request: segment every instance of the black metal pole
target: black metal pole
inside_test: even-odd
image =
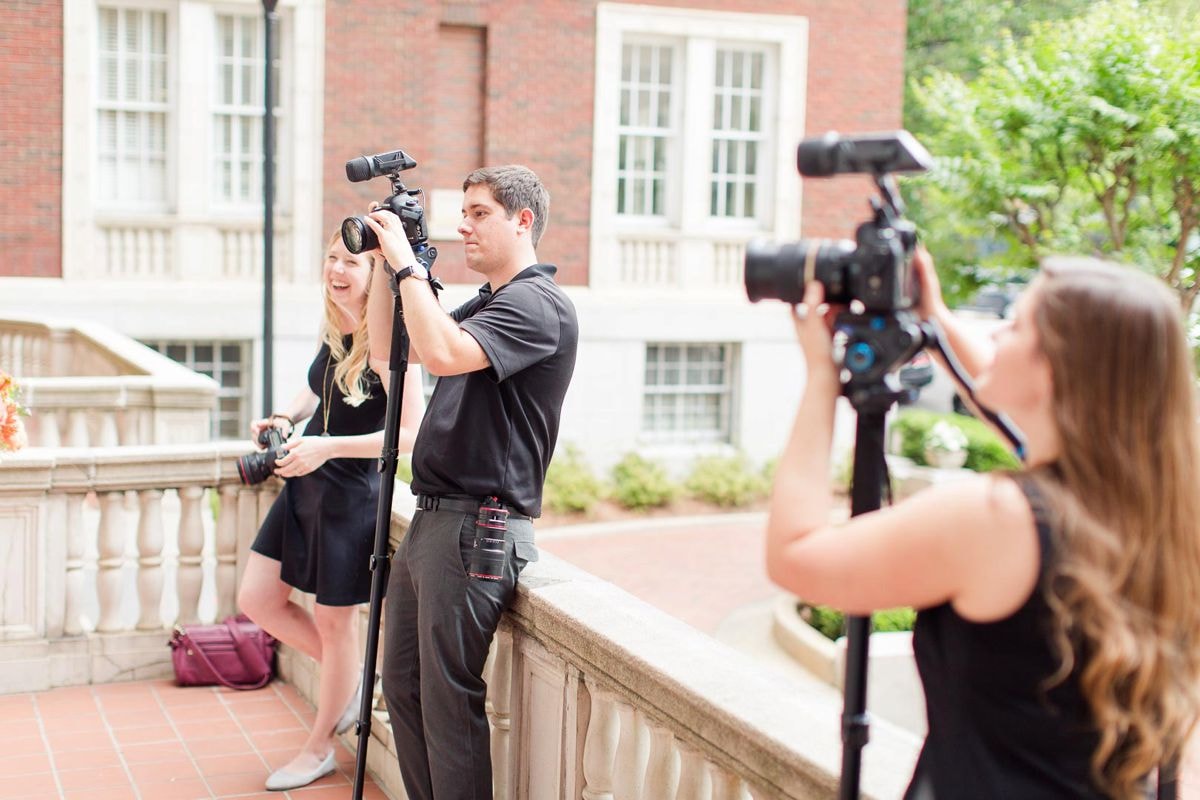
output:
[[[847,618],[847,649],[842,727],[843,748],[841,781],[839,789],[839,800],[858,800],[860,789],[861,753],[869,738],[869,715],[866,710],[868,652],[871,621],[869,617],[851,616]],[[881,408],[858,409],[851,495],[851,512],[853,516],[880,509],[885,468],[884,445],[885,412],[892,403],[888,402]]]
[[[398,455],[398,443],[404,387],[408,364],[409,336],[405,326],[400,298],[397,293],[394,302],[389,384],[384,425],[384,441],[379,464],[381,480],[376,520],[374,549],[370,564],[371,584],[369,612],[362,678],[363,691],[356,730],[358,739],[352,800],[361,800],[364,786],[367,752],[369,744],[382,604],[388,576],[388,548],[392,503]]]
[[[263,245],[264,249],[263,268],[263,417],[269,416],[274,410],[272,385],[273,381],[273,216],[275,180],[274,170],[275,152],[275,127],[274,123],[275,89],[272,72],[275,32],[277,21],[276,0],[263,0],[265,26],[264,37],[264,62],[263,167]]]

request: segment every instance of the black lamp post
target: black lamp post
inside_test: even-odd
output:
[[[273,112],[275,105],[275,87],[272,74],[275,34],[278,17],[276,10],[277,0],[262,0],[265,21],[264,44],[265,65],[264,74],[263,158],[263,211],[264,215],[263,234],[264,240],[263,277],[264,281],[263,304],[263,417],[273,414],[274,406],[272,392],[273,372],[273,215],[275,180],[275,125]]]

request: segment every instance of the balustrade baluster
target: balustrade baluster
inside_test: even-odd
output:
[[[37,434],[37,440],[36,445],[41,447],[54,448],[61,446],[61,442],[59,426],[59,414],[51,410],[39,411],[36,418]]]
[[[125,538],[124,533],[124,491],[99,493],[100,515],[97,544],[98,556],[96,581],[100,610],[96,628],[99,632],[110,632],[119,630],[122,593],[122,582],[121,569],[124,563]]]
[[[620,720],[617,707],[618,701],[615,695],[588,681],[587,686],[590,697],[590,714],[585,738],[583,756],[584,787],[582,793],[583,800],[614,800],[614,770],[620,733]]]
[[[140,511],[137,533],[138,563],[137,581],[139,606],[139,618],[137,624],[138,630],[154,630],[162,627],[161,604],[164,579],[163,572],[163,555],[164,537],[162,513],[162,503],[163,491],[158,489],[145,489],[138,492]]]
[[[712,787],[712,800],[753,800],[747,784],[739,777],[714,764],[708,763],[708,769],[710,774]]]
[[[99,412],[99,420],[98,445],[102,447],[111,447],[119,445],[119,439],[115,415],[111,409],[107,409]]]
[[[79,635],[82,631],[84,546],[85,545],[82,509],[85,494],[67,494],[65,588],[64,632],[68,635]]]
[[[513,643],[511,630],[497,631],[495,636],[488,681],[487,712],[492,724],[491,748],[495,800],[507,800],[508,795],[510,768],[510,745]]]
[[[86,410],[75,409],[68,411],[68,428],[67,445],[71,447],[85,447],[90,446],[87,414]]]
[[[678,746],[679,758],[679,778],[678,789],[675,795],[676,800],[712,800],[713,790],[707,762],[703,755],[688,745],[679,742]]]
[[[620,732],[614,769],[614,800],[639,800],[642,796],[642,790],[649,750],[649,741],[645,725],[641,713],[625,702],[618,702],[618,712]]]
[[[237,510],[239,486],[235,484],[226,484],[219,487],[219,508],[216,526],[215,543],[217,553],[216,578],[218,612],[216,619],[220,620],[236,612],[237,548]]]
[[[202,487],[188,486],[179,489],[180,515],[178,535],[179,561],[177,580],[179,603],[179,622],[190,623],[198,621],[198,607],[203,578],[201,565],[204,536],[201,514],[201,499],[204,491]]]
[[[679,784],[679,755],[676,749],[674,737],[671,731],[653,724],[650,728],[650,739],[649,756],[641,800],[656,800],[674,797]]]

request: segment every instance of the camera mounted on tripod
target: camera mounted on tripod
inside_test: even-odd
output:
[[[806,285],[815,279],[823,284],[827,303],[849,307],[835,318],[835,343],[842,374],[843,393],[859,411],[868,406],[887,407],[904,394],[894,371],[926,345],[928,336],[913,308],[919,300],[919,286],[911,263],[916,242],[915,226],[903,217],[904,208],[891,173],[928,170],[933,158],[907,131],[841,137],[834,132],[800,142],[796,161],[800,175],[814,177],[856,173],[871,173],[881,196],[870,199],[872,218],[858,225],[855,240],[810,239],[791,243],[750,242],[746,251],[744,281],[749,300],[777,299],[794,304],[802,302]]]
[[[438,254],[437,249],[428,245],[428,231],[422,204],[423,192],[420,188],[409,189],[400,180],[400,172],[417,167],[417,162],[401,149],[369,156],[362,156],[346,162],[345,168],[348,181],[359,182],[386,176],[392,182],[392,194],[379,204],[379,208],[393,213],[400,219],[407,239],[417,260],[427,271],[431,271]],[[341,227],[342,242],[351,253],[356,254],[379,247],[378,238],[361,215],[345,218]]]

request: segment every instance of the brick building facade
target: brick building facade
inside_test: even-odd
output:
[[[387,195],[386,180],[348,184],[343,163],[353,157],[402,147],[420,163],[404,182],[422,187],[448,305],[471,294],[479,281],[465,269],[456,233],[462,178],[478,164],[525,163],[538,172],[552,193],[551,221],[538,257],[557,264],[582,317],[580,367],[565,410],[562,437],[604,464],[633,449],[676,461],[701,452],[745,451],[758,461],[770,457],[802,383],[803,368],[783,309],[748,305],[741,289],[741,256],[750,238],[847,237],[866,215],[870,185],[861,178],[799,181],[794,146],[804,135],[892,129],[900,123],[906,10],[903,0],[833,3],[823,0],[662,0],[652,3],[581,0],[280,0],[276,76],[279,86],[275,266],[275,398],[292,396],[315,347],[320,257],[324,243],[342,218]],[[102,321],[228,383],[214,433],[237,436],[260,403],[261,339],[262,5],[254,0],[11,0],[0,17],[0,248],[0,314],[34,312]]]

